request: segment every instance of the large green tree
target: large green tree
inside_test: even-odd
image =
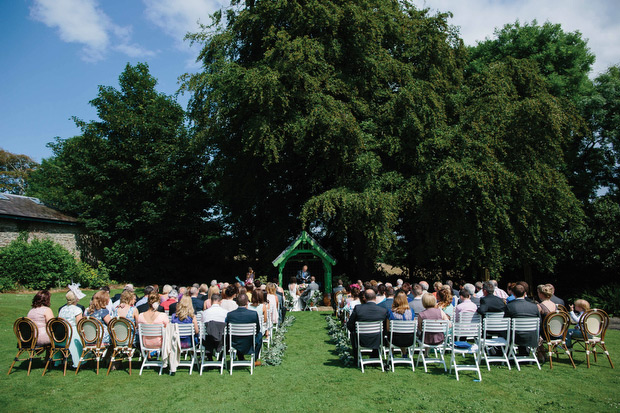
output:
[[[91,232],[99,237],[105,249],[105,262],[113,272],[113,278],[139,281],[176,278],[181,280],[195,276],[203,269],[199,264],[204,253],[205,220],[209,214],[208,188],[202,179],[203,156],[195,152],[184,123],[184,111],[173,98],[156,91],[156,81],[150,74],[147,64],[128,65],[119,78],[120,89],[100,85],[98,96],[90,102],[97,110],[99,120],[88,122],[75,119],[83,134],[69,139],[58,139],[50,145],[54,153],[52,157],[43,161],[41,167],[33,174],[31,193],[51,204],[80,217]]]

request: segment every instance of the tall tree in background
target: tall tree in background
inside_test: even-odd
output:
[[[20,155],[11,153],[0,148],[0,192],[4,192],[17,195],[24,195],[27,191],[29,175],[39,164],[26,155]]]
[[[201,178],[203,157],[195,152],[184,125],[184,111],[172,98],[156,91],[156,80],[150,75],[147,64],[128,65],[119,78],[120,89],[100,85],[98,96],[90,102],[97,110],[100,121],[86,122],[76,119],[76,123],[82,130],[82,135],[52,143],[53,156],[43,161],[41,167],[33,174],[31,192],[45,201],[80,217],[92,233],[99,236],[105,248],[105,260],[114,278],[141,281],[157,279],[187,279],[203,270],[204,235],[208,233],[205,220],[208,216],[209,200]]]

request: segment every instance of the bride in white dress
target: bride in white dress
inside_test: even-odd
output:
[[[292,279],[288,286],[288,290],[293,300],[293,307],[291,311],[301,311],[301,306],[298,293],[298,286],[296,282],[296,279]]]

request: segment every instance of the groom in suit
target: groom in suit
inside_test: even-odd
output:
[[[245,324],[252,323],[256,325],[255,350],[253,350],[252,343],[252,337],[248,336],[232,336],[232,341],[231,345],[236,349],[239,359],[243,360],[245,354],[250,354],[255,353],[255,365],[258,366],[262,363],[258,359],[260,353],[262,342],[262,334],[260,331],[260,324],[257,312],[247,308],[248,302],[248,298],[246,294],[240,294],[237,299],[238,309],[231,311],[227,314],[226,321],[227,325],[231,323],[240,324]]]
[[[351,315],[347,323],[347,328],[351,331],[352,354],[357,365],[357,351],[358,347],[356,329],[356,322],[385,321],[388,319],[388,310],[376,304],[376,295],[375,291],[371,289],[366,289],[364,295],[366,302],[355,306]],[[370,357],[377,357],[382,338],[379,334],[366,334],[360,336],[360,346],[371,348],[378,350],[374,350]]]

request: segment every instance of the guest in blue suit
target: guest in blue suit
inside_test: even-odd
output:
[[[256,324],[255,348],[253,349],[251,336],[232,336],[232,347],[237,350],[237,354],[240,360],[244,360],[244,355],[255,353],[255,357],[257,366],[261,364],[257,359],[259,358],[262,344],[262,335],[260,331],[260,324],[257,312],[247,308],[248,302],[248,298],[246,294],[241,294],[237,299],[238,309],[228,312],[226,319],[226,324],[234,323],[237,324]]]

